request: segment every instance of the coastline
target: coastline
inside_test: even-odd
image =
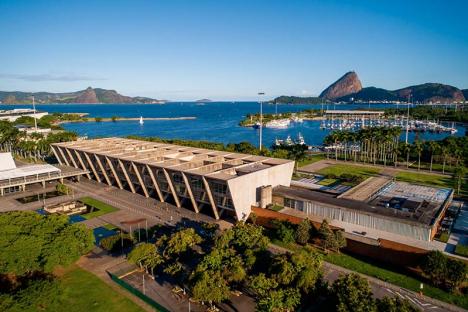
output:
[[[95,118],[91,118],[80,120],[66,120],[57,122],[56,125],[62,124],[73,123],[86,123],[93,122],[97,123],[102,122],[110,122],[131,121],[138,121],[141,119],[138,117],[130,117],[128,118],[122,117],[114,120],[111,118],[103,118],[98,121],[95,120]],[[197,117],[189,116],[187,117],[149,117],[143,118],[143,121],[159,121],[180,120],[193,120],[197,119]]]

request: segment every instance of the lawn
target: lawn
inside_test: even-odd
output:
[[[285,207],[275,204],[271,206],[270,205],[269,209],[275,211],[279,211],[283,209]]]
[[[447,243],[449,238],[450,234],[446,232],[442,232],[439,237],[436,237],[435,239],[442,242]]]
[[[326,157],[324,154],[317,154],[315,155],[311,155],[306,157],[305,159],[298,162],[298,167],[302,167],[316,162],[327,158]]]
[[[325,186],[330,186],[335,184],[340,181],[338,179],[326,178],[322,180],[317,183],[317,184]]]
[[[446,176],[436,175],[433,174],[419,173],[407,171],[401,171],[396,175],[396,179],[399,181],[407,182],[411,183],[420,184],[437,187],[446,188],[453,188],[453,182],[451,178]]]
[[[63,292],[60,297],[57,303],[59,306],[56,307],[52,306],[48,307],[47,311],[60,311],[64,310],[72,312],[75,311],[79,312],[86,311],[94,311],[98,312],[117,311],[139,312],[144,310],[130,300],[113,289],[94,275],[76,266],[72,266],[66,270],[65,274],[60,279],[60,286]]]
[[[80,201],[89,206],[97,208],[99,210],[82,215],[85,219],[90,219],[110,213],[118,210],[118,209],[112,206],[90,197],[84,197],[79,200]]]
[[[358,176],[367,177],[373,176],[380,172],[381,169],[372,167],[360,166],[337,164],[338,165],[333,165],[322,169],[318,171],[319,174],[324,175],[331,175],[340,176],[343,174],[349,174]]]

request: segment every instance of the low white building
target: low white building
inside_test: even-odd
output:
[[[38,110],[30,109],[15,109],[11,110],[0,110],[0,120],[4,120],[12,122],[16,121],[19,118],[25,116],[34,118],[39,119],[44,116],[48,115],[48,112],[36,111]]]

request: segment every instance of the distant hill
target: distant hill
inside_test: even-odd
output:
[[[209,99],[208,99],[200,99],[195,102],[200,103],[208,103],[213,101]]]
[[[437,83],[428,83],[406,87],[396,90],[391,90],[375,87],[362,87],[360,80],[356,72],[350,71],[344,75],[324,90],[319,97],[309,97],[305,98],[292,96],[280,96],[271,101],[274,103],[311,104],[322,103],[329,101],[350,103],[359,102],[407,102],[409,98],[414,103],[458,103],[468,100],[468,89],[461,90],[453,86]]]
[[[307,97],[287,96],[280,96],[270,101],[271,103],[284,104],[317,104],[327,102],[327,101],[322,98],[318,97]]]
[[[468,100],[468,89],[465,89],[461,90],[464,96],[465,100]]]
[[[37,92],[33,93],[16,91],[0,91],[0,102],[4,104],[26,104],[32,102],[31,96],[34,96],[36,103],[46,104],[49,103],[88,103],[92,104],[97,103],[141,103],[145,104],[150,103],[164,103],[165,101],[144,97],[132,97],[121,95],[117,91],[98,88],[94,88],[88,87],[87,89],[75,92],[61,93]]]
[[[321,98],[329,100],[334,100],[341,97],[361,91],[362,85],[357,74],[353,71],[348,72],[328,87],[320,94]]]
[[[409,98],[413,103],[446,103],[461,102],[465,100],[465,97],[462,91],[455,87],[438,83],[424,83],[426,84],[417,85],[391,91],[389,90],[373,87],[364,88],[360,91],[337,99],[337,101],[348,102],[367,102],[371,101],[376,102],[380,102],[389,101],[394,102],[396,101],[407,102]]]

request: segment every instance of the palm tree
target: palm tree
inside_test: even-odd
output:
[[[466,173],[466,167],[462,166],[457,166],[454,171],[454,173],[453,178],[455,179],[455,183],[457,191],[457,195],[461,194],[460,193],[461,187],[463,183],[464,178]]]
[[[435,154],[439,149],[439,144],[435,141],[430,141],[429,144],[429,150],[431,151],[430,166],[430,172],[432,172],[433,166],[433,159]]]
[[[444,175],[445,171],[446,159],[449,151],[447,146],[445,145],[444,144],[441,148],[441,152],[443,157],[443,165],[442,172]]]
[[[409,143],[405,143],[404,149],[406,153],[406,167],[409,168],[409,158],[411,149],[411,145]]]
[[[418,155],[418,171],[420,171],[420,166],[421,154],[423,150],[423,145],[421,141],[416,141],[414,144],[414,148]]]

